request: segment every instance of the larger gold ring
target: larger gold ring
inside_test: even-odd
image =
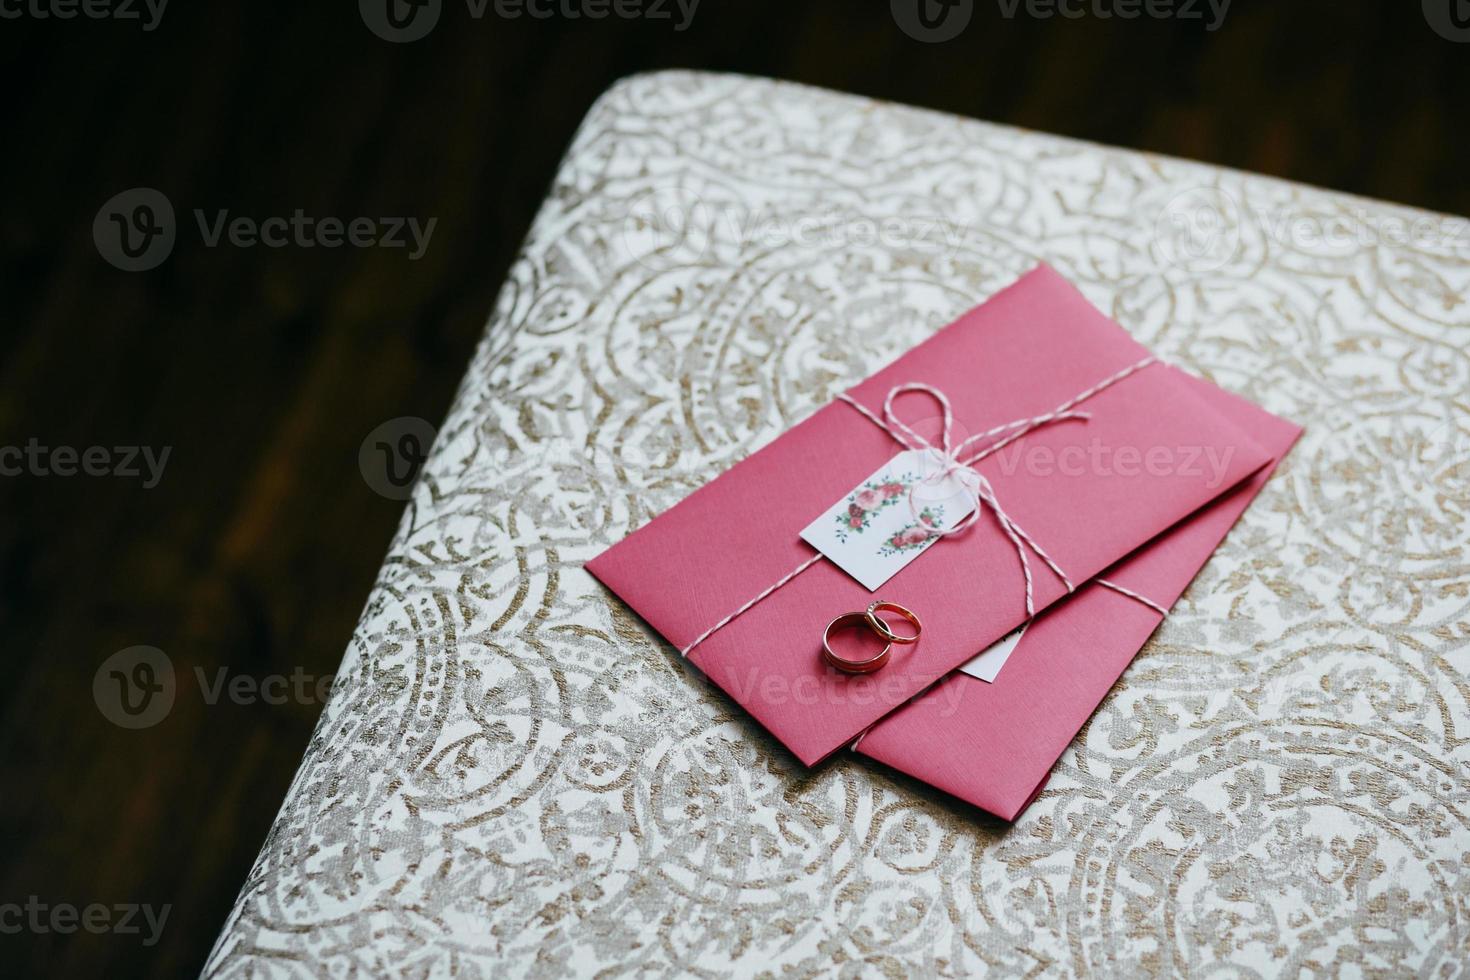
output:
[[[843,658],[832,649],[829,641],[833,630],[850,624],[860,626],[866,629],[872,629],[868,614],[864,613],[847,613],[836,618],[827,626],[823,636],[823,657],[827,664],[840,671],[853,674],[865,674],[878,670],[888,662],[892,648],[892,641],[886,641],[883,650],[874,657],[856,661]]]
[[[869,627],[885,640],[892,643],[909,644],[917,642],[923,628],[919,617],[909,609],[892,602],[876,601],[869,605],[863,614]],[[883,611],[892,612],[906,620],[916,629],[913,635],[901,635],[893,631],[878,613]]]

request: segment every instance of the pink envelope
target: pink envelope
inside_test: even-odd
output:
[[[1008,820],[1015,820],[1043,789],[1053,766],[1163,618],[1143,603],[1093,583],[1042,615],[1029,626],[992,684],[956,671],[913,702],[882,719],[857,743],[856,750]],[[1107,571],[1102,577],[1169,609],[1177,600],[1272,474],[1274,462],[1238,488]],[[1301,428],[1202,381],[1198,392],[1218,411],[1252,433],[1279,461],[1301,435]]]
[[[926,624],[921,642],[898,650],[890,664],[872,675],[852,676],[829,670],[820,658],[823,628],[839,614],[864,609],[876,596],[827,559],[807,564],[817,552],[797,535],[903,448],[854,406],[837,401],[822,409],[587,564],[588,569],[679,650],[684,650],[718,624],[730,620],[691,649],[687,656],[806,764],[817,762],[1023,622],[1027,615],[1025,581],[1016,550],[989,507],[969,530],[938,542],[882,586],[877,595],[915,610]],[[1041,545],[1075,584],[1081,584],[1257,472],[1272,456],[1200,397],[1197,383],[1172,367],[1155,364],[1104,390],[1082,406],[1092,417],[1038,428],[1015,445],[1025,456],[993,455],[977,465],[1011,519]],[[970,432],[1045,413],[1146,357],[1148,353],[1055,272],[1043,265],[849,391],[870,413],[880,417],[891,388],[918,381],[948,394],[958,423]],[[1220,463],[1216,470],[1181,465],[1166,474],[1090,466],[1067,477],[1028,461],[1074,457],[1100,444],[1119,459],[1161,447],[1191,451]],[[924,394],[899,397],[896,410],[932,440],[937,439],[936,407]],[[1036,610],[1068,594],[1063,582],[1032,554]],[[805,565],[801,571],[732,620],[730,616]]]

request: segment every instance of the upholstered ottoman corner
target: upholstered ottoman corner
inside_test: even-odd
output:
[[[367,974],[587,975],[607,968],[720,975],[873,968],[895,973],[1186,972],[1224,959],[1250,967],[1434,974],[1470,955],[1470,770],[1466,583],[1470,241],[1450,219],[1231,172],[754,78],[675,72],[631,77],[598,99],[574,140],[511,273],[402,520],[298,774],[205,970],[211,976]],[[1044,258],[1151,348],[1307,427],[1307,436],[1062,760],[1046,791],[1016,826],[1005,825],[852,756],[806,771],[584,572],[582,563]],[[1292,230],[1343,223],[1382,234],[1304,236]],[[1386,233],[1397,226],[1441,229],[1410,240]]]

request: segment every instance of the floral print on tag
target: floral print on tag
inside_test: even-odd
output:
[[[920,511],[917,522],[907,525],[890,535],[878,552],[881,557],[889,557],[921,548],[931,540],[934,530],[940,526],[943,520],[944,510],[941,505],[933,505]]]
[[[839,542],[846,543],[850,534],[859,534],[866,530],[876,514],[898,502],[908,489],[918,479],[912,474],[907,473],[895,480],[871,481],[860,487],[849,496],[846,510],[837,514],[835,519],[838,525],[836,537]]]

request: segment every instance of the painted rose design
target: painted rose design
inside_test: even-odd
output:
[[[858,488],[848,499],[846,511],[837,515],[838,528],[836,535],[838,542],[847,543],[849,533],[861,533],[868,528],[874,515],[898,502],[917,478],[911,474],[904,474],[901,478],[882,481],[871,481]]]
[[[923,547],[932,538],[932,530],[941,526],[943,519],[943,506],[937,505],[925,508],[919,513],[917,522],[906,526],[896,531],[887,538],[879,551],[881,557],[891,557]]]

